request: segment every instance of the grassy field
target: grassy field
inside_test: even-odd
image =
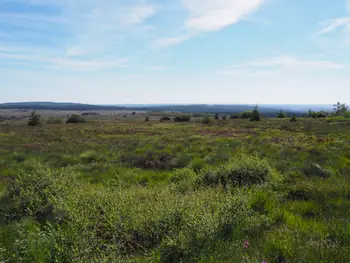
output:
[[[330,262],[350,262],[350,122],[344,119],[300,119],[296,122],[280,119],[265,119],[259,123],[246,120],[221,120],[209,125],[198,123],[160,123],[157,116],[151,116],[151,122],[144,122],[144,115],[133,117],[100,117],[83,124],[64,124],[29,127],[14,120],[0,126],[0,262],[270,262]]]

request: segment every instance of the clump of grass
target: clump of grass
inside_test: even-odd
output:
[[[62,121],[64,120],[60,118],[56,118],[53,117],[49,118],[46,122],[46,124],[50,125],[53,124],[61,124],[65,123]]]
[[[99,157],[97,153],[96,152],[91,150],[92,151],[87,151],[80,154],[80,158],[82,162],[86,163],[90,163],[98,161]]]
[[[328,170],[326,169],[321,167],[320,165],[316,163],[311,163],[313,164],[310,164],[305,167],[304,166],[304,171],[305,175],[310,176],[317,176],[325,178],[329,177],[333,174]]]

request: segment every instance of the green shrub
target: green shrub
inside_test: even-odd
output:
[[[162,116],[160,120],[160,122],[171,121],[172,119],[168,116]]]
[[[209,115],[205,116],[201,121],[202,124],[212,124],[213,122],[213,120],[211,116]]]
[[[295,114],[293,114],[292,119],[291,117],[290,122],[297,122],[297,118]]]
[[[200,158],[197,158],[193,160],[192,161],[190,165],[191,168],[197,172],[201,170],[206,167],[206,163],[205,160],[204,160]]]
[[[252,117],[252,111],[244,111],[246,112],[242,112],[239,116],[241,117],[239,118],[246,119],[251,119]]]
[[[311,118],[326,118],[328,115],[328,113],[324,111],[316,112],[312,112],[314,111],[309,110],[308,117]]]
[[[271,168],[266,159],[260,159],[256,157],[244,155],[240,155],[235,157],[229,162],[218,167],[214,169],[212,168],[206,170],[202,172],[200,182],[207,186],[216,186],[221,185],[225,187],[229,185],[239,186],[246,185],[262,184],[268,179],[272,172]]]
[[[223,115],[222,120],[227,120],[228,116],[227,118],[227,115]]]
[[[145,122],[149,122],[150,120],[149,116],[146,116],[145,118]]]
[[[171,180],[172,182],[176,182],[188,180],[194,180],[192,179],[196,178],[196,174],[193,169],[188,168],[184,168],[182,169],[178,169],[173,172]]]
[[[219,114],[215,114],[214,118],[215,120],[219,120],[220,119]]]
[[[241,118],[240,117],[240,115],[238,114],[234,114],[230,115],[230,119],[232,120]],[[250,117],[249,116],[249,118],[250,118]]]
[[[29,126],[39,126],[41,123],[40,116],[35,110],[31,112],[31,115],[29,120],[28,123]]]
[[[189,122],[191,121],[191,117],[188,115],[184,115],[180,116],[176,116],[174,119],[175,122]]]
[[[79,115],[74,114],[72,115],[67,119],[66,123],[69,124],[84,123],[85,123],[85,118]]]
[[[284,111],[280,111],[280,112],[277,116],[277,118],[279,118],[283,119],[288,117],[286,113]]]
[[[193,158],[190,154],[184,153],[182,154],[181,154],[172,160],[172,167],[175,168],[183,168],[187,166],[191,161]]]

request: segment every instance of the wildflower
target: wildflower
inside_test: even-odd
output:
[[[249,242],[248,241],[244,241],[243,246],[244,249],[248,249],[249,247]]]
[[[268,261],[267,260],[263,260],[262,263],[268,263]]]

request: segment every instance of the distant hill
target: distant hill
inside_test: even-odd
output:
[[[0,109],[21,109],[52,110],[66,110],[87,111],[120,110],[139,111],[168,112],[195,113],[215,113],[228,114],[237,113],[254,109],[254,105],[212,105],[202,104],[180,105],[97,105],[74,103],[70,103],[62,102],[64,103],[46,102],[16,102],[14,103],[6,103],[0,104]],[[310,106],[306,105],[262,105],[258,107],[262,114],[266,116],[274,116],[282,109],[288,114],[296,113],[298,116],[306,113],[310,107],[313,111],[316,107]],[[316,108],[325,109],[330,106],[325,105],[321,105]]]
[[[93,110],[121,110],[125,108],[126,107],[109,106],[93,105],[87,104],[73,103],[69,103],[41,102],[17,102],[13,103],[6,103],[0,104],[0,109],[25,109],[46,110],[76,110],[80,111]]]

